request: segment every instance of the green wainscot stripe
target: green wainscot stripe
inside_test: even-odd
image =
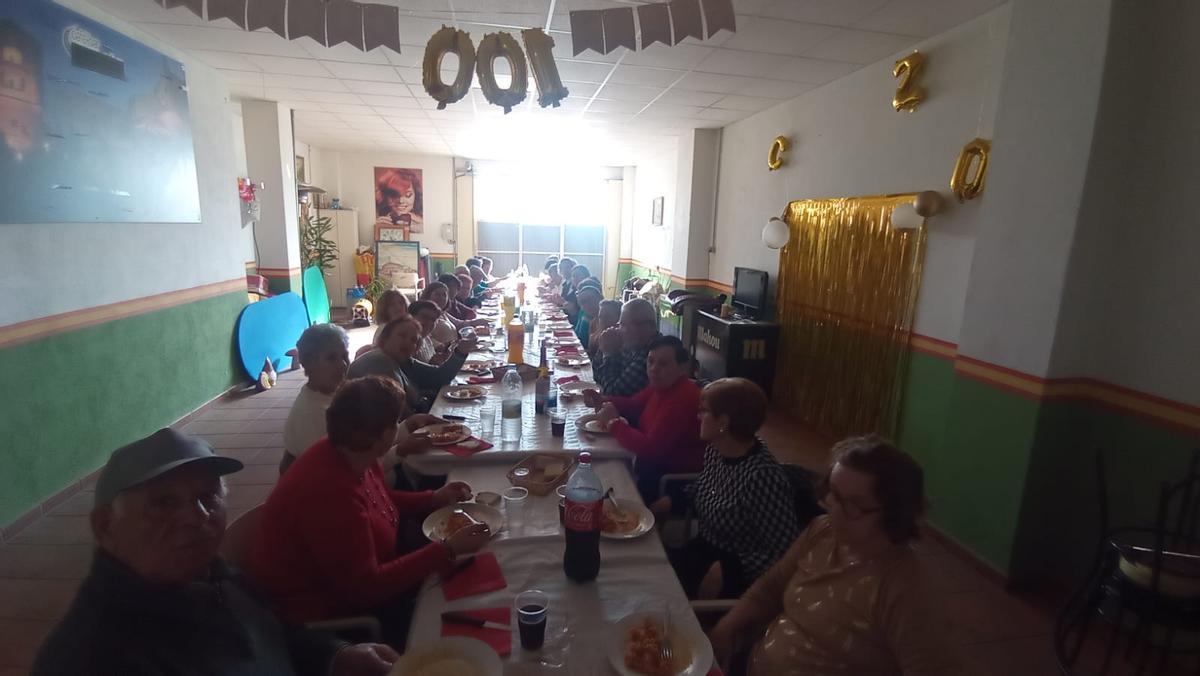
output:
[[[103,464],[113,449],[172,423],[244,378],[234,356],[234,332],[238,314],[247,301],[246,293],[241,291],[97,325],[0,350],[0,378],[10,393],[0,414],[0,437],[6,441],[0,454],[5,470],[0,473],[0,524],[6,524],[46,498]]]
[[[302,278],[300,274],[293,275],[288,278],[276,277],[271,277],[267,278],[268,289],[275,294],[280,294],[288,292],[293,292],[303,297],[303,293]]]

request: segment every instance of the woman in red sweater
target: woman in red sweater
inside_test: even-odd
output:
[[[649,342],[646,365],[649,385],[632,397],[605,397],[595,390],[585,391],[585,404],[599,409],[598,417],[608,424],[608,430],[623,447],[637,455],[636,473],[639,491],[647,504],[657,497],[659,479],[666,473],[697,473],[703,465],[704,442],[700,438],[698,416],[701,390],[689,376],[691,360],[688,352],[679,339],[671,336],[661,336]]]
[[[398,422],[408,413],[403,389],[393,380],[370,376],[342,384],[326,412],[328,438],[319,441],[294,462],[267,499],[248,561],[249,574],[270,594],[281,614],[288,620],[299,623],[367,613],[383,615],[386,635],[402,642],[403,632],[389,631],[389,621],[407,622],[393,613],[430,573],[444,569],[456,556],[472,553],[486,544],[490,535],[485,524],[463,529],[444,542],[435,542],[400,557],[397,552],[397,526],[406,516],[423,516],[435,509],[471,498],[470,488],[461,482],[451,483],[435,492],[401,492],[387,489],[379,460],[395,442]]]

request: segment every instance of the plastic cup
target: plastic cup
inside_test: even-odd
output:
[[[565,433],[566,417],[565,411],[560,407],[555,407],[549,410],[549,415],[550,419],[552,436],[558,438],[563,437]]]
[[[544,644],[549,605],[549,595],[539,590],[531,590],[520,593],[515,597],[514,604],[517,615],[519,632],[522,649],[533,651],[541,649]]]
[[[494,404],[483,404],[480,409],[480,415],[479,436],[481,439],[488,440],[494,436],[495,429],[496,407]]]
[[[529,492],[525,487],[509,487],[502,494],[505,516],[510,534],[517,534],[523,526],[525,509]]]

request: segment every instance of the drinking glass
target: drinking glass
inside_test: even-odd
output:
[[[549,595],[540,590],[528,590],[517,595],[514,601],[519,627],[519,632],[522,648],[532,651],[541,649],[544,643],[549,605]]]
[[[524,525],[524,513],[529,492],[525,487],[511,487],[502,492],[505,516],[510,534],[514,536],[519,534]]]
[[[548,409],[551,426],[552,436],[558,438],[563,437],[565,433],[566,413],[563,408],[556,406],[554,408]]]
[[[480,409],[480,413],[479,438],[490,441],[494,434],[495,430],[496,408],[495,404],[483,404]]]

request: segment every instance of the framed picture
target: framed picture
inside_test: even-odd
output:
[[[296,179],[298,183],[307,183],[306,177],[305,158],[297,155],[295,158],[295,169]]]
[[[653,200],[652,211],[652,225],[659,226],[663,225],[664,196],[659,196]]]
[[[403,289],[416,289],[420,266],[420,243],[415,241],[377,241],[375,245],[376,251],[375,263],[377,276],[384,280],[390,287],[397,287]]]
[[[374,167],[375,186],[376,225],[403,227],[413,234],[423,233],[423,185],[421,169],[405,168]]]
[[[375,226],[375,240],[378,242],[399,242],[408,240],[409,229],[401,225],[393,225],[385,221],[377,220]]]

